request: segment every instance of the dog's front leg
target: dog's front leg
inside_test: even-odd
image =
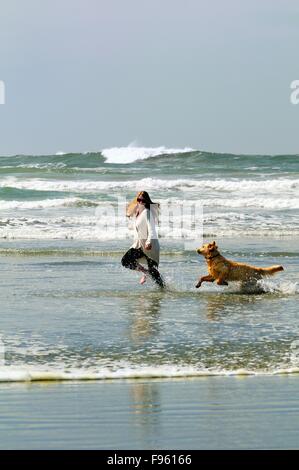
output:
[[[215,280],[213,276],[209,275],[201,277],[195,287],[198,288],[201,286],[202,282],[214,282],[214,280]]]

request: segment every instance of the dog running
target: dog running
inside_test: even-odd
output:
[[[265,268],[257,267],[229,260],[222,256],[219,251],[215,241],[211,243],[205,243],[202,247],[197,249],[197,253],[204,256],[207,263],[209,275],[200,277],[195,287],[199,288],[203,282],[212,282],[216,281],[217,284],[221,286],[227,286],[229,281],[241,281],[243,287],[251,283],[255,283],[260,280],[265,276],[269,276],[273,275],[277,272],[284,270],[283,266],[277,265]]]

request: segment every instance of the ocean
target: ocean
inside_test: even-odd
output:
[[[84,378],[164,376],[188,376],[208,374],[257,373],[297,370],[298,364],[294,348],[298,335],[299,179],[299,156],[253,156],[205,153],[190,149],[142,148],[113,148],[97,153],[0,157],[0,228],[1,296],[2,300],[1,331],[6,363],[0,372],[1,380],[25,380],[50,376],[54,378]],[[170,203],[183,207],[195,201],[203,205],[203,241],[216,240],[225,257],[262,266],[282,264],[286,271],[264,282],[265,294],[242,293],[238,284],[227,287],[205,284],[197,291],[194,286],[199,275],[206,272],[205,261],[192,250],[185,249],[185,238],[160,230],[161,257],[160,269],[168,287],[163,293],[149,282],[144,286],[138,286],[138,275],[121,267],[120,262],[122,256],[132,243],[132,235],[124,214],[117,209],[119,198],[129,200],[140,190],[147,190],[153,199],[162,205],[160,225],[163,229],[163,206]],[[111,214],[97,211],[108,204]]]
[[[154,384],[156,380],[191,380],[210,377],[270,377],[296,375],[299,371],[299,285],[299,155],[238,155],[210,153],[187,148],[181,149],[127,147],[106,149],[100,152],[72,153],[41,156],[19,155],[0,158],[0,288],[1,308],[0,331],[0,381],[11,384],[56,381],[74,381],[95,387],[85,381],[108,382],[110,387],[125,380],[145,381]],[[139,190],[146,190],[161,207],[159,230],[161,252],[159,269],[166,282],[166,290],[159,290],[149,279],[144,286],[139,285],[139,275],[122,267],[119,260],[132,243],[132,229],[118,203],[132,199]],[[216,240],[222,254],[226,257],[259,266],[284,265],[284,271],[262,282],[262,290],[243,292],[237,282],[226,287],[206,283],[199,289],[194,288],[198,277],[207,273],[204,259],[185,243],[189,236],[206,242]],[[184,212],[186,225],[181,230],[175,215],[170,228],[165,207],[187,208],[202,205],[202,233],[195,233],[191,212]]]

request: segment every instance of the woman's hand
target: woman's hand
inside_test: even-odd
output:
[[[145,249],[147,250],[151,250],[152,246],[151,243],[146,242],[145,245]]]

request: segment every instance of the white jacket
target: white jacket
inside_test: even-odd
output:
[[[155,216],[154,211],[144,208],[140,214],[136,217],[135,222],[135,226],[134,243],[131,248],[141,248],[146,255],[150,258],[154,260],[159,265],[159,259],[160,247],[158,238],[155,226]],[[151,249],[147,250],[145,247],[146,242],[151,244]]]

